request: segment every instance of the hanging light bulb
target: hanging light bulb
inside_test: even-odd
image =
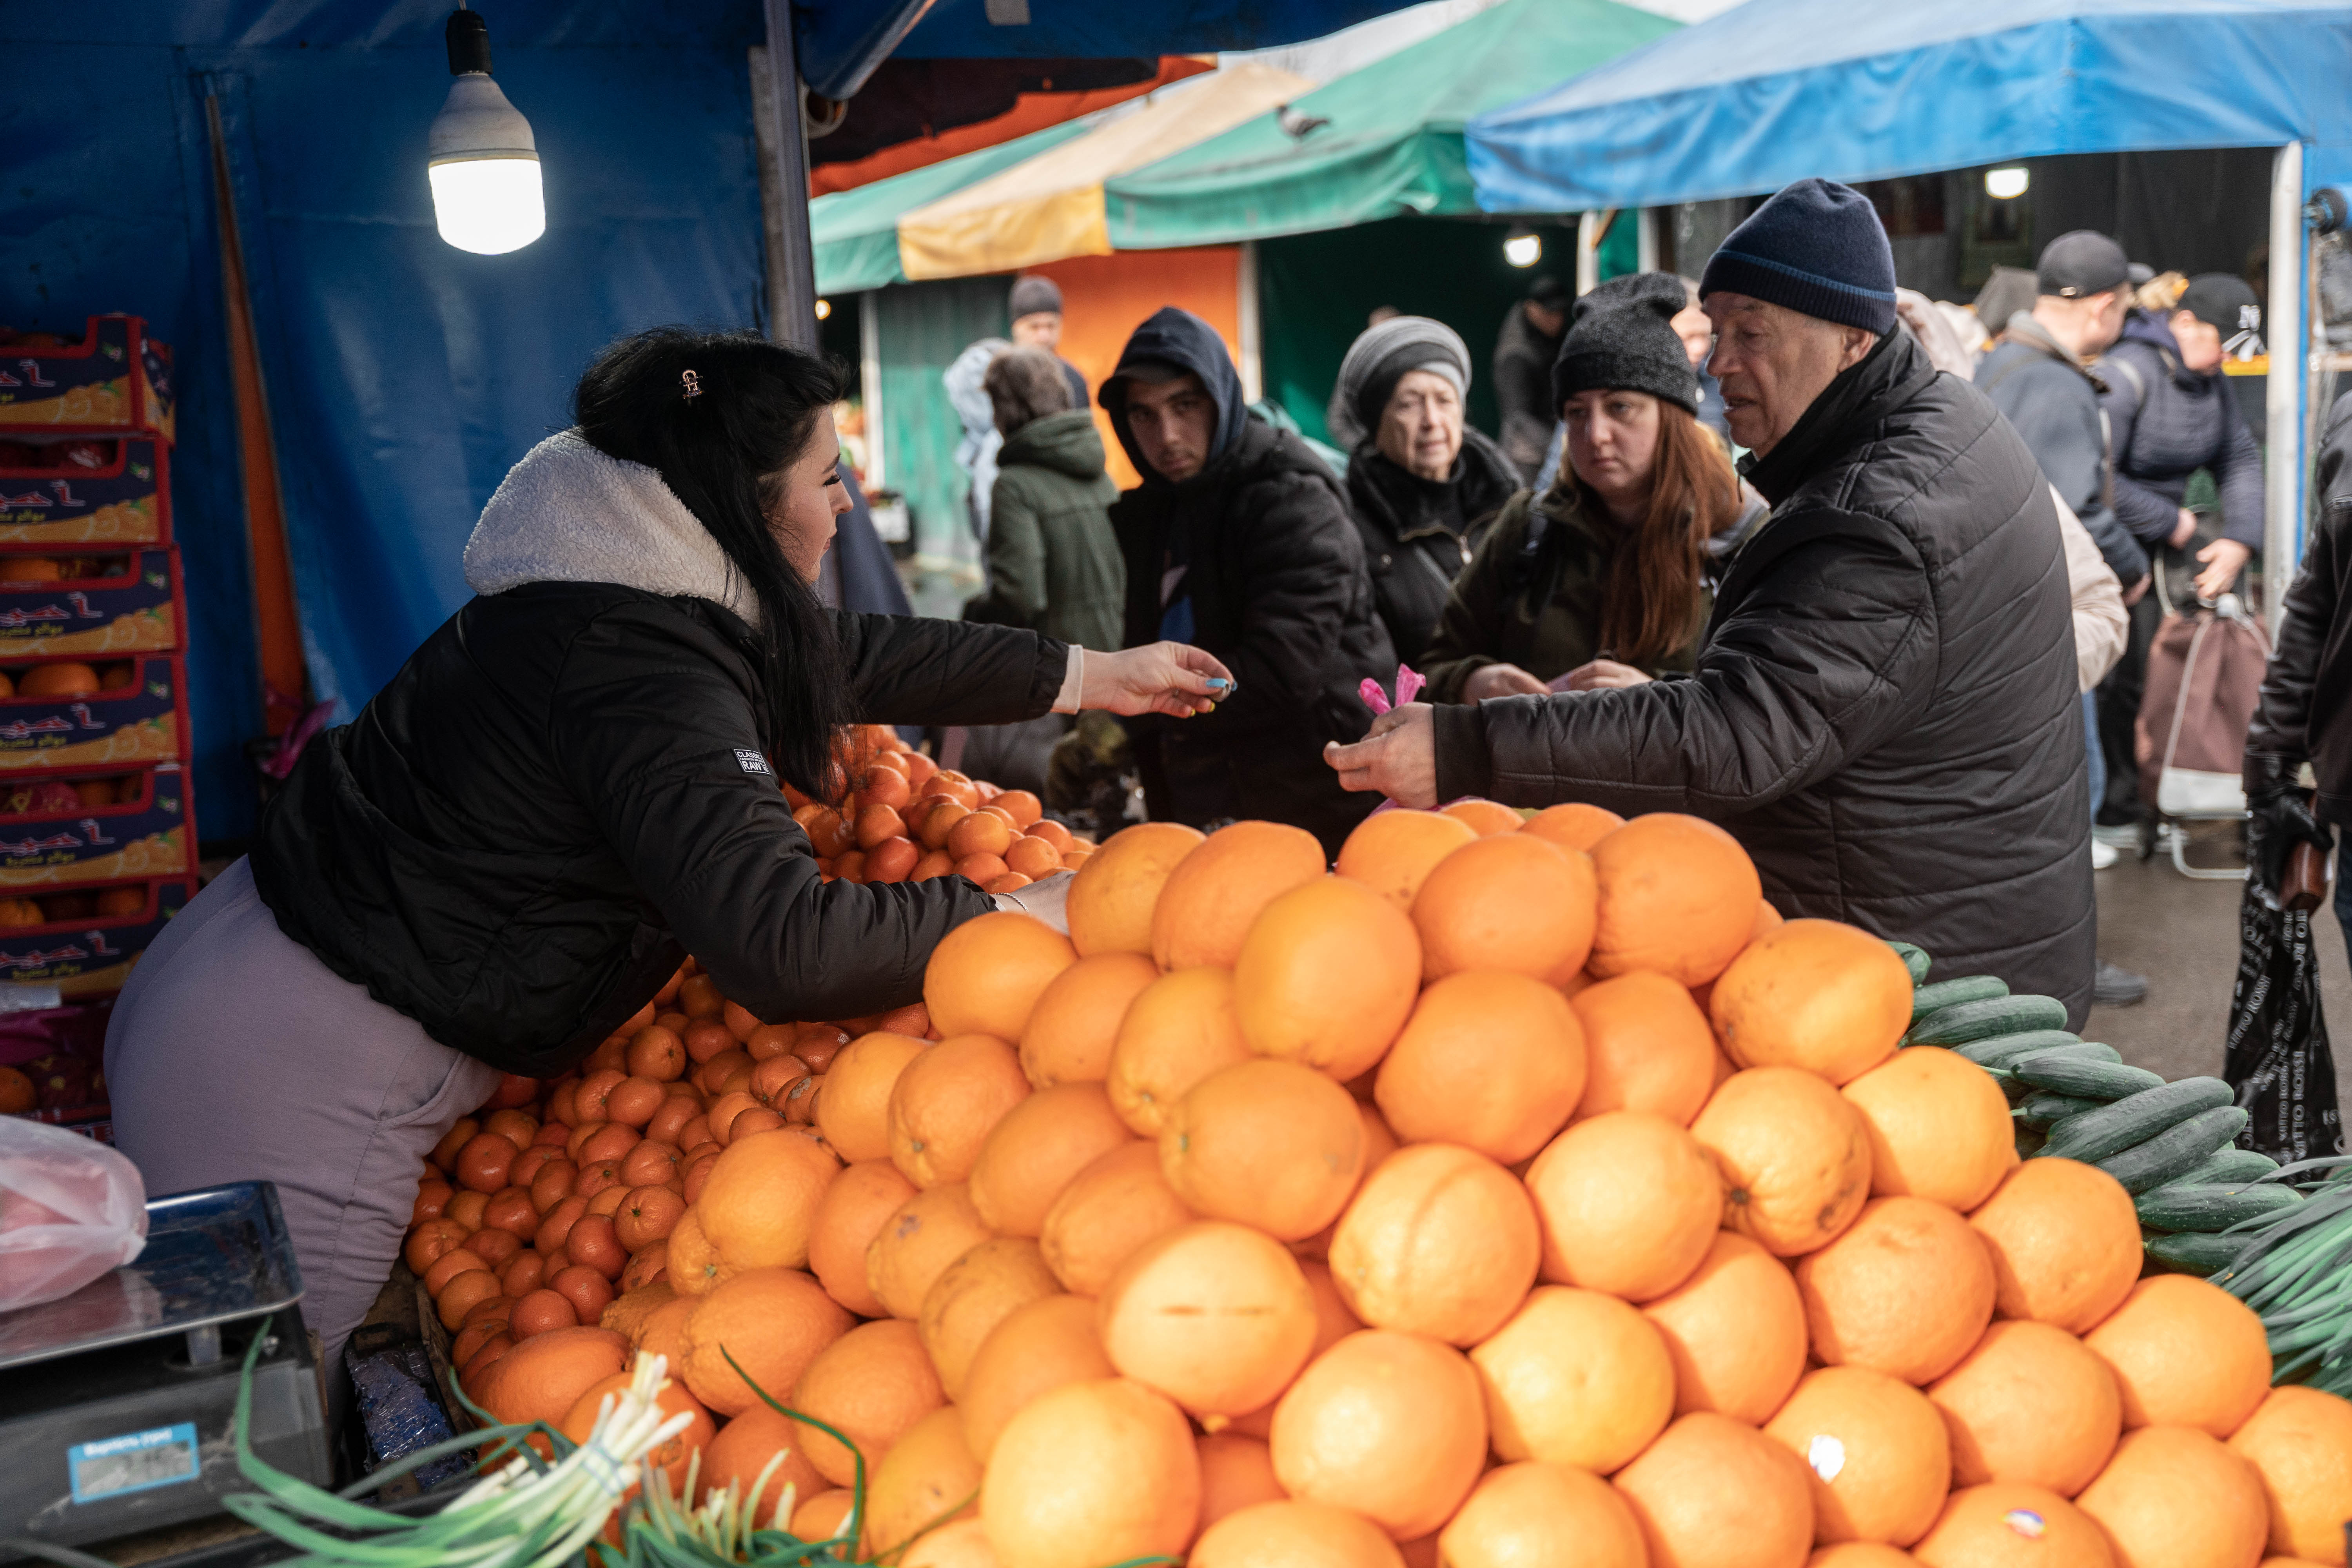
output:
[[[2030,187],[2030,171],[2025,167],[2009,166],[1987,170],[1983,179],[1987,195],[1996,200],[2011,200],[2022,195]]]
[[[1542,243],[1540,236],[1527,225],[1514,225],[1508,232],[1503,243],[1504,257],[1507,264],[1516,268],[1525,268],[1536,265],[1542,257]]]
[[[541,166],[531,129],[493,80],[486,24],[478,14],[461,7],[449,16],[446,33],[450,71],[456,79],[428,138],[428,173],[439,237],[455,247],[479,254],[504,254],[529,245],[545,231]]]

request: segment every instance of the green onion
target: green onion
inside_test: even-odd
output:
[[[2260,1179],[2284,1181],[2309,1191],[2305,1203],[2233,1226],[2222,1235],[2243,1235],[2250,1242],[2231,1267],[2212,1276],[2212,1281],[2241,1298],[2262,1317],[2269,1339],[2275,1383],[2298,1383],[2352,1398],[2352,1157],[2330,1157],[2294,1163]]]

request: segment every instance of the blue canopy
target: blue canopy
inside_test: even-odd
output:
[[[1809,174],[1858,181],[1927,173],[2009,159],[2086,153],[2315,143],[2305,174],[2314,186],[2352,175],[2352,6],[2336,0],[1905,0],[1858,6],[1850,0],[1752,0],[1531,98],[1472,119],[1467,154],[1480,205],[1489,211],[1550,212],[1677,203],[1768,192]]]

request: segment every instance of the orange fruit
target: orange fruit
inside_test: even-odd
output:
[[[892,1317],[911,1321],[919,1319],[925,1297],[940,1276],[956,1258],[990,1237],[962,1184],[952,1184],[919,1191],[887,1218],[869,1243],[866,1257],[867,1283],[874,1296]]]
[[[1112,1047],[1129,1005],[1159,974],[1148,955],[1115,952],[1081,959],[1058,974],[1039,995],[1020,1041],[1020,1063],[1033,1084],[1041,1089],[1073,1081],[1100,1081],[1108,1077]]]
[[[1600,839],[1591,849],[1598,892],[1597,923],[1589,968],[1602,980],[1641,969],[1660,973],[1687,986],[1714,981],[1749,941],[1761,887],[1751,861],[1729,833],[1694,816],[1662,813],[1641,816]]]
[[[1873,1542],[1846,1542],[1821,1547],[1807,1560],[1806,1568],[1913,1568],[1918,1560],[1901,1549]]]
[[[2010,1170],[1990,1198],[1967,1218],[1984,1241],[1995,1268],[1998,1311],[2004,1317],[2045,1321],[2079,1336],[2106,1318],[2129,1295],[2143,1264],[2142,1243],[2132,1197],[2113,1176],[2089,1164],[2053,1157],[2030,1160]]]
[[[627,1369],[629,1348],[622,1335],[601,1328],[577,1327],[550,1331],[516,1342],[499,1361],[483,1388],[467,1385],[467,1394],[501,1423],[520,1425],[538,1421],[557,1426],[585,1390]]]
[[[1257,1226],[1281,1241],[1304,1239],[1335,1221],[1353,1193],[1364,1166],[1365,1133],[1353,1100],[1334,1079],[1294,1060],[1254,1059],[1222,1068],[1195,1083],[1168,1113],[1159,1139],[1162,1173],[1178,1198],[1201,1215]]]
[[[1992,1480],[2028,1481],[2073,1498],[2097,1475],[2112,1452],[2120,1430],[2120,1405],[2112,1373],[2074,1336],[2047,1324],[1996,1321],[1964,1361],[1926,1390],[1950,1431],[1955,1484],[1972,1485]]]
[[[862,1036],[838,1052],[825,1074],[814,1123],[827,1142],[845,1162],[856,1163],[889,1157],[889,1100],[897,1079],[908,1065],[930,1047],[929,1042],[901,1035],[879,1032]]]
[[[1309,1363],[1275,1407],[1270,1439],[1276,1477],[1293,1498],[1349,1509],[1371,1520],[1397,1541],[1412,1540],[1433,1531],[1454,1512],[1483,1468],[1488,1439],[1479,1377],[1463,1353],[1423,1337],[1369,1329],[1346,1337]]]
[[[2115,1568],[2117,1559],[2101,1525],[2073,1503],[2046,1489],[2025,1483],[1991,1483],[1953,1491],[1931,1531],[1912,1548],[1914,1559],[1930,1568]]]
[[[849,1331],[853,1319],[807,1275],[778,1267],[743,1270],[703,1295],[685,1322],[680,1368],[689,1391],[714,1413],[732,1416],[761,1402],[750,1383],[782,1403],[818,1352]]]
[[[1706,1018],[1685,986],[1664,975],[1637,971],[1586,986],[1570,999],[1583,1033],[1587,1070],[1583,1091],[1574,1114],[1581,1119],[1618,1110],[1645,1110],[1686,1127],[1706,1101],[1713,1087],[1717,1044]]]
[[[1565,1124],[1586,1088],[1586,1049],[1576,1014],[1557,989],[1528,975],[1502,973],[1465,973],[1441,979],[1425,990],[1378,1070],[1373,1094],[1390,1127],[1406,1142],[1442,1141],[1463,1145],[1507,1164],[1530,1157]]]
[[[921,1339],[950,1398],[960,1398],[970,1363],[989,1334],[1016,1308],[1060,1292],[1034,1239],[997,1237],[971,1247],[943,1269],[923,1298],[918,1321]]]
[[[1762,1430],[1802,1460],[1809,1473],[1816,1541],[1873,1541],[1907,1547],[1928,1531],[1944,1506],[1952,1478],[1951,1450],[1944,1418],[1917,1389],[1884,1374],[1857,1367],[1822,1367],[1809,1373]]]
[[[1139,1247],[1114,1274],[1100,1298],[1097,1322],[1104,1350],[1118,1371],[1160,1392],[1197,1417],[1230,1417],[1257,1409],[1281,1393],[1306,1363],[1317,1331],[1317,1310],[1299,1264],[1280,1244],[1244,1226],[1211,1220],[1182,1226]]]
[[[1044,1394],[1015,1413],[997,1438],[981,1488],[981,1516],[1003,1568],[1097,1568],[1140,1556],[1182,1554],[1194,1533],[1201,1498],[1199,1462],[1192,1433],[1176,1405],[1139,1383],[1125,1378],[1074,1383]]]
[[[913,1326],[893,1319],[859,1324],[819,1352],[800,1376],[785,1405],[845,1434],[865,1458],[867,1475],[910,1426],[945,1403],[941,1384]],[[825,1479],[837,1486],[853,1486],[859,1476],[852,1449],[812,1423],[802,1423],[801,1439],[805,1456]]]
[[[1805,1068],[1843,1086],[1893,1056],[1910,1019],[1913,984],[1904,963],[1886,942],[1855,927],[1831,920],[1790,920],[1746,946],[1716,980],[1711,1001],[1713,1021],[1727,1053],[1740,1067],[1787,1066]]]
[[[2271,1528],[2269,1509],[2258,1473],[2242,1458],[2205,1431],[2180,1426],[2152,1426],[2130,1432],[2118,1444],[2112,1459],[2076,1500],[2077,1506],[2106,1530],[2119,1568],[2253,1568],[2262,1558]],[[2343,1542],[2342,1521],[2337,1521],[2335,1541],[2340,1553]],[[2344,1456],[2335,1457],[2341,1475]]]
[[[681,1368],[685,1353],[685,1326],[700,1301],[697,1297],[680,1296],[656,1308],[645,1320],[635,1341],[635,1349],[646,1354],[663,1356],[674,1370]]]
[[[1068,1183],[1100,1156],[1134,1140],[1099,1083],[1070,1082],[1038,1090],[1008,1111],[986,1138],[967,1181],[971,1200],[983,1223],[998,1235],[1034,1237],[1042,1233],[1045,1216]]]
[[[919,1537],[895,1561],[898,1568],[1000,1568],[999,1562],[987,1538],[985,1528],[977,1519],[966,1518],[946,1524]]]
[[[1437,1538],[1440,1561],[1453,1568],[1533,1568],[1537,1564],[1577,1564],[1579,1568],[1647,1568],[1647,1552],[1639,1523],[1623,1497],[1600,1478],[1567,1466],[1524,1460],[1489,1470]]]
[[[1099,1295],[1114,1272],[1139,1246],[1196,1217],[1165,1180],[1157,1142],[1129,1142],[1101,1156],[1073,1179],[1048,1211],[1040,1234],[1041,1249],[1048,1266],[1067,1290],[1089,1297]]]
[[[920,1189],[966,1180],[977,1162],[983,1142],[1000,1121],[1031,1094],[1031,1088],[1013,1049],[1002,1039],[983,1033],[949,1037],[908,1062],[893,1085],[889,1104],[890,1157],[903,1173]]]
[[[1412,903],[1412,918],[1422,943],[1423,976],[1431,981],[1468,970],[1510,971],[1559,985],[1583,967],[1592,944],[1597,896],[1591,859],[1580,852],[1565,850],[1541,837],[1507,830],[1456,849],[1430,871]]]
[[[726,1423],[702,1447],[694,1507],[714,1491],[723,1492],[730,1484],[740,1484],[747,1498],[770,1461],[781,1451],[786,1457],[753,1502],[753,1516],[759,1528],[768,1529],[788,1487],[803,1500],[824,1489],[824,1481],[803,1452],[802,1431],[798,1424],[762,1405],[756,1405]]]
[[[1245,939],[1234,970],[1234,1005],[1243,1037],[1258,1055],[1318,1067],[1342,1083],[1374,1067],[1403,1025],[1418,995],[1423,960],[1413,921],[1378,893],[1345,878],[1326,878],[1289,890],[1267,905]]]
[[[1318,1260],[1301,1259],[1300,1266],[1317,1312],[1317,1333],[1307,1359],[1309,1363],[1346,1337],[1367,1327],[1348,1308],[1337,1289],[1328,1265]],[[1269,1437],[1275,1405],[1272,1402],[1232,1422],[1224,1430],[1264,1438]]]
[[[1612,1478],[1612,1484],[1633,1507],[1648,1545],[1650,1568],[1800,1568],[1809,1554],[1814,1529],[1809,1476],[1802,1462],[1769,1436],[1718,1414],[1697,1412],[1679,1417],[1648,1448]]]
[[[2255,1412],[2268,1392],[2272,1369],[2266,1331],[2259,1316],[2234,1296],[2206,1280],[2184,1275],[2160,1275],[2139,1280],[2120,1307],[2084,1336],[2084,1342],[2115,1372],[2126,1430],[2153,1425],[2188,1426],[2225,1438]]]
[[[1628,1303],[1596,1291],[1549,1286],[1537,1289],[1500,1331],[1469,1352],[1483,1389],[1493,1449],[1506,1460],[1536,1459],[1604,1474],[1622,1467],[1664,1430],[1673,1414],[1676,1384],[1672,1362],[1658,1329]]]
[[[1446,1143],[1423,1143],[1402,1148],[1370,1171],[1339,1220],[1328,1254],[1335,1283],[1352,1313],[1370,1326],[1423,1334],[1463,1347],[1495,1332],[1517,1310],[1537,1278],[1541,1242],[1534,1208],[1523,1185],[1498,1163],[1471,1149]]]
[[[1607,809],[1581,803],[1568,803],[1543,809],[1526,820],[1517,830],[1547,840],[1564,849],[1589,853],[1601,838],[1624,825],[1626,819]]]
[[[1231,968],[1252,923],[1272,900],[1291,889],[1322,878],[1327,863],[1319,842],[1304,829],[1273,822],[1243,820],[1216,830],[1171,871],[1152,911],[1151,954],[1161,971],[1209,966]]]
[[[1342,846],[1334,865],[1337,874],[1370,887],[1403,910],[1409,911],[1415,895],[1431,870],[1443,858],[1480,836],[1462,819],[1436,812],[1397,809],[1377,811],[1353,829]]]
[[[1525,820],[1512,808],[1487,799],[1474,797],[1455,802],[1443,808],[1441,814],[1461,820],[1482,837],[1517,831]]]
[[[1871,1200],[1843,1236],[1799,1261],[1795,1275],[1806,1305],[1813,1354],[1825,1364],[1865,1366],[1919,1386],[1932,1382],[1958,1364],[1981,1336],[1993,1309],[1994,1281],[1990,1257],[1979,1236],[1950,1210],[1921,1198],[1895,1197]]]
[[[1274,1474],[1269,1447],[1263,1439],[1229,1432],[1202,1436],[1196,1444],[1202,1476],[1201,1528],[1204,1531],[1227,1515],[1260,1503],[1285,1500],[1286,1496]],[[1382,1547],[1391,1547],[1385,1536],[1364,1521],[1358,1521]]]
[[[981,1483],[982,1469],[965,1444],[961,1414],[949,1405],[929,1413],[909,1427],[868,1474],[869,1486],[862,1538],[870,1555],[901,1543],[939,1521],[972,1518],[977,1511],[971,1500]]]
[[[803,1129],[784,1128],[734,1141],[719,1154],[694,1206],[700,1228],[723,1262],[738,1268],[777,1267],[797,1268],[807,1265],[815,1215],[825,1191],[842,1169],[831,1151]]]
[[[1662,1117],[1637,1111],[1615,1111],[1574,1123],[1533,1160],[1525,1175],[1543,1231],[1541,1278],[1643,1302],[1664,1295],[1690,1278],[1711,1246],[1724,1205],[1715,1159],[1688,1131]]]
[[[1798,1068],[1763,1066],[1736,1073],[1715,1091],[1691,1125],[1691,1134],[1712,1152],[1721,1172],[1723,1225],[1754,1238],[1777,1256],[1796,1256],[1825,1246],[1852,1223],[1870,1196],[1872,1168],[1867,1133],[1860,1111],[1820,1077]],[[2000,1090],[1981,1069],[1969,1068],[1999,1100]]]
[[[1170,1108],[1196,1082],[1214,1070],[1248,1059],[1252,1054],[1241,1033],[1229,971],[1199,967],[1158,977],[1137,994],[1119,1025],[1108,1062],[1107,1090],[1115,1111],[1131,1131],[1144,1137],[1157,1137]]]
[[[924,976],[924,1000],[935,1028],[943,1038],[970,1034],[989,1034],[1004,1042],[1021,1038],[1034,1006],[1045,986],[1078,958],[1068,939],[1031,916],[1012,911],[1000,911],[978,917],[954,929],[933,949]]]
[[[1806,1359],[1806,1326],[1803,1304],[1789,1268],[1745,1235],[1718,1230],[1696,1272],[1674,1290],[1647,1303],[1642,1310],[1663,1336],[1675,1372],[1675,1415],[1706,1409],[1760,1426],[1785,1400],[1803,1372]]]
[[[866,1258],[869,1247],[886,1221],[915,1194],[916,1188],[887,1159],[864,1161],[843,1169],[826,1187],[811,1223],[807,1264],[829,1295],[851,1310],[864,1317],[883,1317],[887,1312],[866,1281]]]
[[[667,1279],[654,1284],[632,1289],[616,1299],[600,1318],[600,1326],[620,1332],[635,1346],[641,1345],[646,1326],[656,1311],[678,1298]],[[523,1302],[519,1300],[517,1309],[519,1313]]]
[[[1927,1198],[1965,1212],[1985,1202],[2016,1162],[2013,1124],[2005,1095],[1989,1073],[1950,1050],[1922,1047],[1903,1050],[1847,1083],[1841,1092],[1861,1112],[1870,1146],[1870,1192],[1874,1195],[1911,1195]]]
[[[79,661],[37,666],[26,671],[16,679],[15,695],[21,698],[40,697],[60,698],[91,696],[102,689],[99,675],[87,664]]]
[[[1187,1559],[1188,1568],[1405,1568],[1406,1560],[1385,1533],[1362,1516],[1341,1508],[1278,1497],[1223,1515],[1206,1528]]]
[[[835,1539],[838,1532],[846,1523],[856,1497],[849,1489],[830,1489],[817,1491],[793,1509],[790,1521],[790,1529],[793,1534],[805,1541],[824,1541]]]
[[[1131,826],[1108,837],[1086,861],[1070,885],[1066,909],[1073,946],[1082,957],[1114,952],[1150,954],[1152,914],[1166,880],[1178,864],[1206,839],[1198,830],[1177,823],[1157,822]]]
[[[1023,1304],[1005,1316],[983,1340],[966,1370],[959,1402],[965,1438],[973,1456],[985,1463],[1003,1428],[1014,1413],[1038,1395],[1068,1384],[1118,1375],[1103,1349],[1096,1325],[1097,1303],[1090,1298],[1058,1293]]]
[[[2228,1447],[2252,1467],[2262,1483],[2268,1503],[2270,1551],[2323,1562],[2344,1556],[2344,1523],[2352,1513],[2352,1404],[2329,1393],[2293,1384],[2274,1387],[2257,1409],[2230,1437]]]

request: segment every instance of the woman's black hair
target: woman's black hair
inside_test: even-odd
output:
[[[746,332],[716,332],[667,325],[621,338],[601,352],[574,389],[574,419],[583,437],[609,457],[650,467],[711,535],[759,604],[759,670],[768,704],[770,753],[780,776],[811,796],[830,799],[838,782],[833,742],[855,718],[839,641],[813,586],[791,566],[767,521],[786,471],[803,457],[843,386],[841,374],[817,355]]]

